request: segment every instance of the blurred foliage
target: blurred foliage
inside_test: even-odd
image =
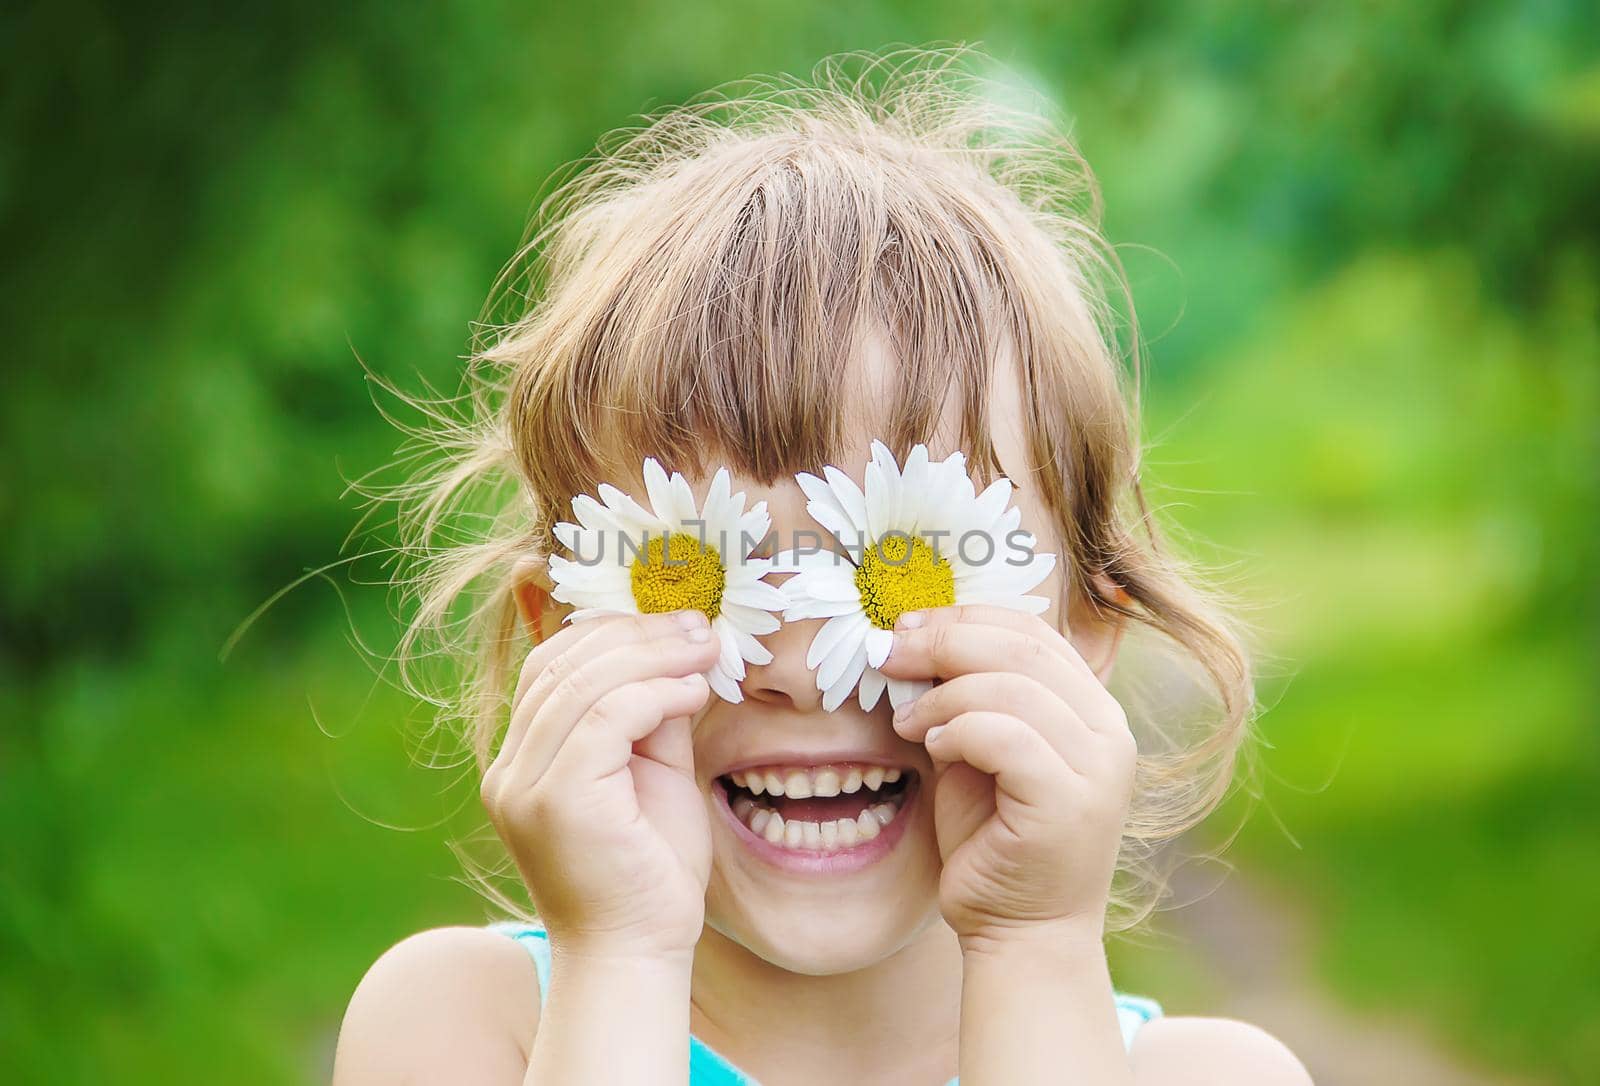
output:
[[[1319,931],[1322,974],[1352,1004],[1408,1010],[1479,1060],[1576,1083],[1600,1061],[1600,748],[1595,670],[1600,656],[1600,377],[1595,316],[1600,270],[1600,14],[1584,2],[1351,4],[871,2],[845,11],[795,4],[553,5],[100,5],[70,0],[0,13],[0,230],[7,254],[0,308],[9,337],[0,510],[6,549],[0,665],[0,1043],[12,1081],[229,1081],[299,1082],[323,1075],[344,999],[376,952],[412,929],[483,916],[444,843],[474,825],[470,779],[412,765],[404,734],[426,719],[371,673],[345,638],[352,623],[381,651],[394,628],[380,588],[314,579],[276,603],[222,664],[229,632],[277,589],[338,557],[355,515],[343,482],[386,462],[397,439],[371,405],[357,356],[382,374],[451,388],[473,320],[548,174],[638,111],[756,71],[804,72],[821,55],[896,41],[976,40],[1063,105],[1106,190],[1109,234],[1123,244],[1150,347],[1150,470],[1161,500],[1252,601],[1270,654],[1261,798],[1232,855],[1261,877],[1298,890]]]

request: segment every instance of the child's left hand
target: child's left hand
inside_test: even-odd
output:
[[[935,826],[942,858],[941,910],[966,947],[1049,927],[1101,934],[1124,823],[1132,793],[1137,750],[1123,711],[1067,639],[1038,617],[992,606],[955,606],[903,615],[883,672],[892,678],[944,681],[897,713],[894,729],[907,740],[924,742],[935,766]]]

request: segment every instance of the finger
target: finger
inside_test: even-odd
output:
[[[1065,634],[1038,615],[1014,609],[988,604],[966,604],[903,612],[897,619],[895,630],[907,630],[959,623],[991,626],[1039,638],[1065,658],[1076,659],[1087,670],[1092,671],[1076,652]]]
[[[521,669],[513,704],[519,703],[537,678],[558,656],[570,651],[588,638],[604,633],[618,642],[637,641],[666,634],[674,627],[690,629],[707,624],[703,613],[696,610],[683,610],[663,613],[618,615],[589,619],[569,624],[531,649]]]
[[[1037,638],[1065,662],[1068,668],[1077,674],[1086,689],[1105,689],[1101,679],[1078,651],[1068,635],[1052,626],[1037,615],[999,606],[974,604],[951,606],[903,613],[898,619],[896,629],[928,629],[955,623],[967,623],[992,626]]]
[[[1035,679],[1072,704],[1090,707],[1110,697],[1093,673],[1072,667],[1063,652],[1064,640],[1053,635],[1050,640],[1003,627],[957,622],[942,622],[895,632],[892,650],[879,670],[891,678],[911,680],[947,679],[978,672],[1013,672]]]
[[[527,691],[538,676],[556,657],[570,650],[586,638],[596,633],[606,620],[598,620],[564,626],[550,637],[535,644],[525,657],[519,671],[518,681],[513,697],[513,706],[521,702]]]
[[[941,862],[948,864],[958,849],[997,813],[996,786],[993,777],[963,762],[935,762],[934,819]]]
[[[516,766],[517,776],[528,770],[517,764],[528,759],[535,775],[543,771],[568,733],[594,704],[619,686],[657,677],[679,678],[702,673],[716,662],[721,645],[707,627],[688,631],[678,630],[650,641],[626,643],[578,662],[572,652],[557,659],[562,662],[546,669],[517,710],[499,759]]]
[[[675,717],[665,717],[660,725],[634,745],[634,753],[639,756],[692,775],[694,766],[693,749],[693,714]],[[692,712],[697,713],[705,706],[703,701]],[[696,675],[689,678],[700,678],[703,682],[703,676]]]
[[[651,678],[617,687],[601,698],[582,716],[582,726],[572,729],[549,763],[548,771],[564,780],[597,780],[627,768],[635,752],[635,744],[648,742],[664,723],[690,717],[704,707],[710,696],[710,688],[703,676],[697,673],[685,676]],[[532,787],[538,776],[523,776],[520,767],[516,778],[518,786]],[[673,745],[673,736],[667,736],[667,746]]]
[[[1017,717],[1041,734],[1054,752],[1082,772],[1092,756],[1091,743],[1096,737],[1071,706],[1039,682],[1025,676],[1000,672],[988,672],[960,676],[934,688],[898,710],[893,725],[896,732],[909,741],[922,742],[928,731],[966,713],[990,711]]]
[[[526,727],[553,688],[580,664],[582,657],[597,645],[625,647],[680,632],[684,634],[709,627],[705,616],[697,610],[632,615],[586,620],[565,628],[530,653],[521,670],[510,722],[500,752],[514,754],[520,744]],[[591,648],[580,650],[582,644]]]
[[[1028,807],[1046,807],[1057,801],[1061,789],[1075,771],[1051,750],[1042,736],[1024,721],[1005,713],[979,711],[962,714],[927,734],[926,745],[931,756],[940,761],[964,763],[994,778],[998,790]]]

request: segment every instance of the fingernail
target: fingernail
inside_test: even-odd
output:
[[[945,725],[940,725],[929,729],[924,738],[924,745],[931,744],[944,729]]]
[[[704,629],[708,623],[705,614],[696,608],[676,612],[676,623],[686,630]]]
[[[908,611],[903,613],[896,619],[896,629],[908,630],[920,627],[925,622],[925,615],[918,611]]]
[[[905,702],[894,710],[893,720],[895,724],[903,723],[911,714],[914,702]]]
[[[709,629],[702,625],[702,626],[689,630],[688,635],[688,640],[695,643],[703,643],[709,640],[711,635]]]

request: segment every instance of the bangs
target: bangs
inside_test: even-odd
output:
[[[1023,155],[996,136],[993,103],[954,98],[944,112],[930,84],[903,114],[890,102],[872,111],[848,94],[724,122],[691,110],[673,114],[599,156],[542,209],[548,224],[530,240],[532,308],[480,357],[506,373],[506,437],[537,506],[536,531],[542,538],[570,499],[603,481],[633,478],[644,455],[691,475],[725,465],[763,484],[836,462],[867,433],[903,456],[919,440],[962,450],[980,479],[1000,472],[990,432],[990,392],[998,358],[1016,357],[1035,463],[1054,463],[1064,452],[1048,434],[1075,397],[1074,383],[1093,390],[1099,401],[1080,417],[1120,410],[1099,331],[1077,271],[1093,237],[1058,206],[1072,160]],[[888,355],[878,374],[862,365],[863,352],[880,344]],[[1072,369],[1094,378],[1075,383]]]
[[[531,454],[526,467],[537,490],[562,500],[620,468],[630,477],[644,454],[691,473],[722,463],[764,483],[837,460],[849,435],[867,423],[898,452],[931,436],[953,396],[961,411],[961,443],[978,468],[994,466],[986,425],[991,365],[1004,334],[991,301],[1001,290],[968,215],[940,200],[923,178],[884,158],[842,157],[825,145],[752,141],[690,166],[660,183],[581,212],[566,243],[583,253],[553,294],[536,338],[544,343],[513,392],[513,428]],[[870,389],[859,362],[872,336],[889,349],[887,388]]]

